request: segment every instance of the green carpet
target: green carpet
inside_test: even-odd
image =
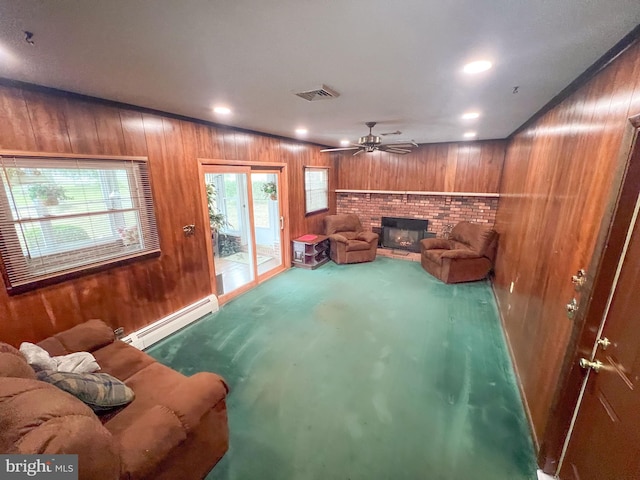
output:
[[[316,270],[292,269],[223,306],[220,310],[149,349],[151,356],[188,375],[204,370],[222,374],[232,388],[228,399],[230,434],[230,450],[207,478],[223,480],[386,479],[472,480],[506,480],[535,479],[535,458],[489,283],[485,282],[445,286],[426,273],[417,263],[380,257],[373,263],[340,266],[331,262]]]

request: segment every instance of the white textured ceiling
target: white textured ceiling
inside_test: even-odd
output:
[[[476,130],[480,139],[504,138],[516,129],[640,22],[640,0],[456,0],[435,2],[424,0],[135,0],[0,0],[0,76],[268,133],[295,138],[294,128],[303,126],[309,129],[307,140],[334,146],[343,138],[353,141],[367,132],[365,121],[379,121],[374,133],[402,130],[403,134],[385,140],[413,140],[424,143],[462,140],[463,131]],[[341,93],[338,99],[308,102],[291,93],[323,84]],[[464,62],[480,58],[492,59],[495,68],[471,78],[460,73]],[[234,112],[227,118],[218,117],[211,111],[214,104],[227,104]],[[459,115],[468,110],[481,110],[482,116],[476,121],[462,121]],[[34,32],[34,47],[24,41],[23,30]]]

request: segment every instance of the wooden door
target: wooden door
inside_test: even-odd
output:
[[[600,343],[594,346],[594,360],[603,363],[599,371],[589,370],[583,396],[560,472],[561,480],[640,480],[640,222],[637,217],[640,206],[640,194],[638,194],[632,219],[628,229],[625,244],[610,291],[599,338],[606,343],[605,338],[611,343],[605,348]]]

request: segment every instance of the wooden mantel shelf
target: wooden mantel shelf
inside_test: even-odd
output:
[[[382,194],[405,195],[441,196],[470,197],[489,197],[496,198],[500,197],[500,193],[489,193],[467,192],[452,192],[430,191],[406,191],[384,190],[366,190],[344,189],[336,189],[335,193],[350,193],[373,194]]]

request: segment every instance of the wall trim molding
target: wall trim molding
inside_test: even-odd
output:
[[[467,192],[452,192],[430,191],[410,191],[388,190],[368,190],[346,189],[336,189],[335,193],[352,193],[375,194],[413,195],[432,196],[445,196],[468,197],[485,197],[496,198],[500,197],[500,193],[489,193]]]
[[[167,316],[124,337],[121,340],[141,350],[143,350],[192,323],[198,320],[207,314],[217,312],[219,308],[217,297],[213,295],[209,295]]]

